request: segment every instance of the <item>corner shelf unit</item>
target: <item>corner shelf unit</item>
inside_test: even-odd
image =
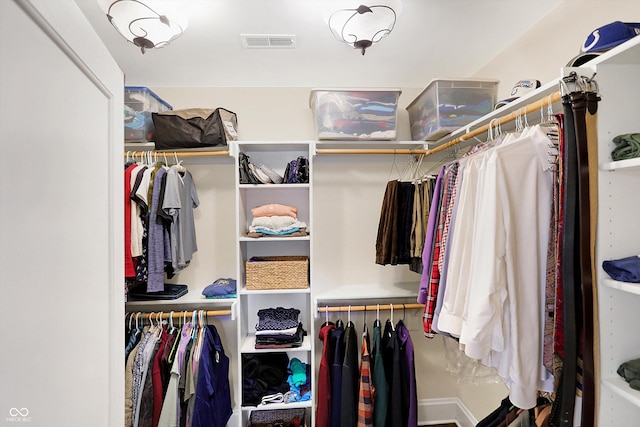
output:
[[[312,425],[315,378],[311,376],[312,399],[304,402],[281,403],[253,406],[243,405],[243,382],[242,355],[286,352],[290,360],[294,357],[311,366],[313,373],[315,364],[312,339],[315,335],[313,321],[311,283],[308,288],[296,289],[246,289],[246,261],[255,256],[307,256],[310,260],[308,269],[313,269],[312,242],[313,234],[312,189],[314,142],[283,141],[249,142],[237,141],[230,144],[230,154],[235,157],[236,207],[236,248],[239,314],[238,325],[238,363],[236,401],[240,406],[240,425],[247,425],[252,411],[291,408],[306,408],[307,425]],[[283,349],[255,349],[255,335],[258,318],[257,314],[260,309],[278,307],[300,309],[299,319],[307,333],[300,347]],[[253,219],[251,209],[271,202],[298,208],[298,219],[306,223],[308,235],[303,237],[265,237],[253,238],[246,235]],[[248,155],[249,161],[256,165],[264,164],[282,176],[288,162],[304,155],[309,161],[309,184],[239,184],[238,160],[240,151]]]
[[[600,393],[597,426],[636,425],[640,419],[640,391],[634,390],[616,372],[621,363],[640,358],[640,309],[640,284],[620,282],[611,279],[602,268],[603,261],[623,258],[640,253],[640,228],[637,224],[637,218],[640,207],[638,188],[640,184],[640,158],[612,162],[611,153],[615,146],[611,139],[620,134],[640,132],[640,111],[636,102],[640,95],[640,84],[637,77],[640,73],[640,38],[634,38],[584,65],[582,75],[590,75],[595,72],[601,97],[598,108],[598,211],[596,253],[598,317],[600,384]]]

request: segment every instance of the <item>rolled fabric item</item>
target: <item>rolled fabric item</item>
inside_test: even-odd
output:
[[[290,206],[278,204],[267,204],[256,207],[252,209],[252,213],[253,217],[270,216],[278,215],[279,216],[290,216],[297,219],[297,208]]]
[[[276,184],[279,184],[283,182],[283,177],[265,165],[260,163],[257,167],[265,174],[269,177],[272,182]]]
[[[294,385],[299,386],[304,384],[307,380],[306,375],[306,365],[296,358],[292,358],[290,361],[290,366],[292,381]]]
[[[251,163],[249,163],[249,167],[252,173],[259,179],[261,183],[266,184],[272,183],[272,182],[269,176],[265,173],[258,167],[255,165]]]
[[[603,261],[603,268],[610,277],[615,280],[625,282],[640,283],[640,257],[633,255],[635,256],[626,257],[621,259],[613,260]]]
[[[640,386],[640,358],[636,359],[633,359],[629,361],[622,363],[617,370],[617,372],[625,381],[629,383],[634,382],[633,388]]]
[[[611,154],[612,160],[616,161],[639,157],[640,157],[640,133],[629,133],[627,134],[622,134],[615,137],[612,140],[616,145]]]

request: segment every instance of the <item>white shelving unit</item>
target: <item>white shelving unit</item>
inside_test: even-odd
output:
[[[598,191],[599,195],[596,266],[599,272],[598,289],[600,364],[600,401],[598,411],[598,426],[637,425],[640,421],[640,392],[631,388],[616,372],[621,363],[640,357],[640,284],[613,281],[602,269],[602,261],[618,259],[640,253],[640,227],[636,223],[640,206],[638,191],[640,184],[640,158],[612,162],[611,152],[616,145],[611,141],[615,136],[626,133],[640,132],[640,109],[636,103],[640,95],[640,84],[637,77],[640,73],[640,39],[634,39],[613,49],[595,60],[590,68],[595,72],[601,95],[598,111],[598,126],[599,154]]]
[[[254,256],[282,256],[286,255],[307,256],[310,261],[309,268],[313,269],[312,244],[313,233],[312,202],[312,171],[313,143],[292,141],[280,142],[273,141],[259,142],[250,142],[239,141],[231,144],[229,148],[236,161],[236,193],[237,239],[236,245],[239,313],[238,334],[238,354],[237,391],[236,400],[240,406],[240,425],[246,426],[252,411],[289,408],[307,408],[307,425],[312,425],[315,378],[311,378],[312,399],[310,401],[252,406],[243,406],[243,383],[242,356],[259,353],[287,352],[289,359],[296,358],[312,366],[312,373],[315,365],[312,339],[315,335],[313,322],[312,301],[312,283],[309,288],[295,289],[252,290],[247,289],[245,267],[247,260]],[[255,349],[255,332],[258,321],[257,311],[261,309],[274,307],[296,308],[300,310],[299,319],[307,333],[301,346],[296,348],[273,350]],[[297,207],[299,219],[307,224],[308,237],[267,237],[253,238],[246,235],[253,218],[251,212],[252,208],[271,203],[275,203]],[[252,163],[265,165],[282,175],[288,162],[304,155],[309,161],[310,184],[239,184],[238,159],[238,152],[244,152]]]

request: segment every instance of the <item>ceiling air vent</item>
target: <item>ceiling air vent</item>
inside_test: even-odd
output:
[[[296,42],[296,35],[268,34],[241,34],[242,41],[245,48],[295,48]]]

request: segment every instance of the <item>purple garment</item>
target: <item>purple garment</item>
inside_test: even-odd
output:
[[[406,427],[417,427],[417,400],[416,377],[413,345],[409,331],[403,322],[399,320],[396,326],[396,332],[398,341],[400,345],[400,369],[402,381],[402,393],[403,415],[403,421],[406,421]]]
[[[445,248],[443,268],[441,273],[435,309],[433,315],[432,323],[431,327],[433,331],[441,335],[450,336],[450,334],[439,330],[437,327],[439,316],[443,302],[444,294],[446,288],[447,276],[447,269],[451,248],[451,244],[447,244]],[[455,222],[460,191],[456,191],[452,209],[449,230],[449,236],[453,236],[455,226]],[[458,173],[458,180],[457,185],[459,190],[463,177],[463,168],[459,168]],[[450,243],[452,239],[447,241]]]
[[[169,241],[166,228],[161,217],[157,215],[163,176],[167,171],[161,167],[156,171],[153,183],[153,189],[151,205],[151,210],[149,218],[148,247],[148,269],[147,292],[156,292],[164,290],[164,270],[166,255],[170,253]]]
[[[436,218],[440,203],[439,202],[442,182],[445,166],[443,166],[440,171],[435,183],[432,200],[430,206],[429,218],[428,220],[424,248],[422,258],[424,266],[431,265],[432,245],[436,227]],[[424,268],[421,278],[420,286],[417,301],[422,304],[426,303],[428,291],[430,269]]]

